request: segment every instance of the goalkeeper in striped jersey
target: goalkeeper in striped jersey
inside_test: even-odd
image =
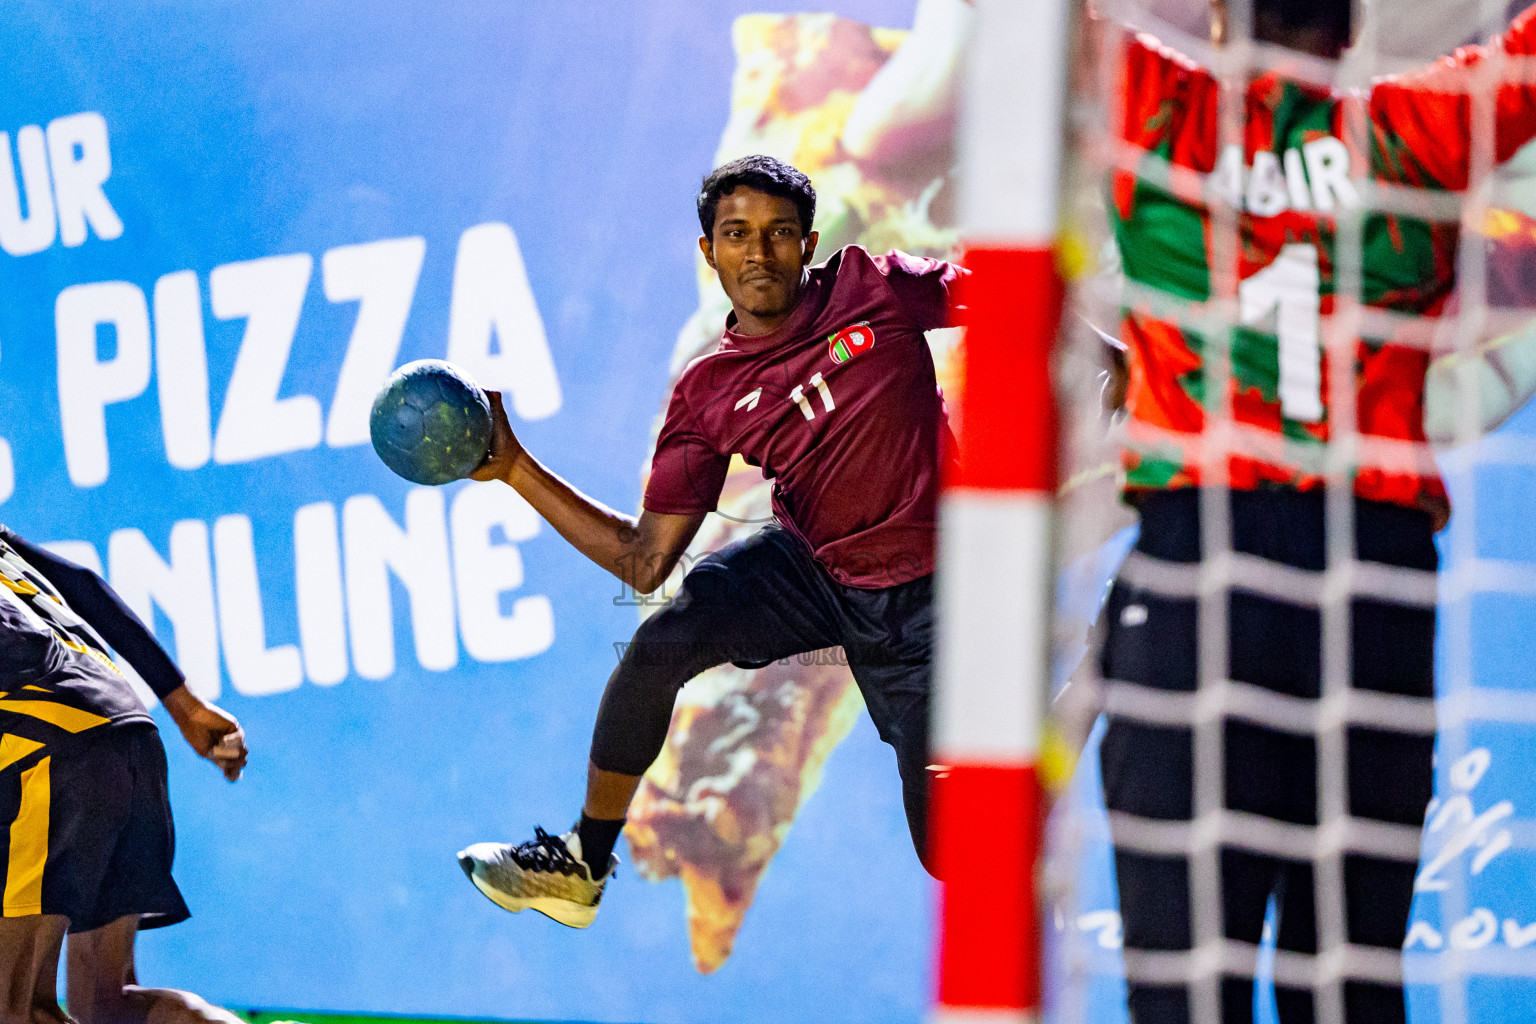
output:
[[[1243,96],[1243,143],[1221,145],[1219,83],[1198,61],[1127,30],[1119,42],[1117,138],[1138,155],[1112,172],[1109,209],[1126,279],[1120,336],[1127,348],[1125,498],[1140,512],[1141,535],[1106,604],[1100,662],[1108,724],[1100,752],[1121,903],[1130,1010],[1135,1024],[1251,1019],[1253,959],[1271,899],[1278,914],[1275,938],[1287,970],[1276,969],[1280,1020],[1405,1021],[1400,958],[1413,893],[1420,829],[1432,789],[1435,534],[1450,512],[1425,436],[1427,374],[1430,429],[1448,437],[1454,367],[1443,361],[1430,373],[1432,326],[1454,291],[1459,225],[1368,208],[1387,185],[1449,195],[1469,189],[1477,76],[1536,52],[1536,22],[1529,10],[1486,47],[1466,47],[1418,72],[1379,80],[1349,94],[1273,71],[1253,76]],[[1342,730],[1324,727],[1322,694],[1343,672],[1324,671],[1322,575],[1334,546],[1325,525],[1352,522],[1351,556],[1388,583],[1350,596],[1347,632],[1329,643],[1348,642]],[[1316,56],[1337,59],[1352,39],[1349,0],[1254,0],[1255,39]],[[1340,360],[1324,351],[1339,284],[1338,223],[1359,209],[1360,317],[1345,382],[1332,379]],[[1536,374],[1507,372],[1536,341],[1520,334],[1460,358],[1506,386],[1485,393],[1477,417],[1485,429],[1530,395]],[[1236,552],[1236,587],[1226,597],[1224,643],[1200,643],[1195,586],[1177,586],[1209,546]],[[1494,160],[1504,161],[1536,134],[1536,87],[1510,74],[1491,80]],[[1325,516],[1325,485],[1341,434],[1353,432],[1346,517]],[[1236,260],[1238,324],[1213,330],[1214,266]],[[1193,692],[1221,688],[1219,742],[1196,744]],[[1228,537],[1203,538],[1201,486],[1229,490]],[[1231,341],[1222,395],[1208,393],[1207,354]],[[1224,206],[1237,223],[1237,250],[1221,256],[1219,240]],[[1213,8],[1212,43],[1225,44],[1226,11]],[[1213,857],[1192,822],[1215,823]],[[1219,900],[1217,914],[1199,914],[1196,903]],[[1219,650],[1226,664],[1200,663]]]

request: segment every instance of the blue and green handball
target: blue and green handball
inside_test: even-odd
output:
[[[459,368],[444,360],[426,359],[404,364],[391,375],[373,402],[370,417],[370,430],[373,447],[386,466],[400,476],[416,484],[441,485],[467,477],[485,459],[493,432],[487,394]]]

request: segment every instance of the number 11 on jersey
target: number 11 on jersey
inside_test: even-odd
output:
[[[809,383],[816,389],[821,398],[825,412],[834,411],[836,407],[829,388],[818,370],[811,378]],[[814,420],[815,412],[805,394],[803,386],[797,384],[790,393],[790,399],[799,406],[804,418],[808,421]]]

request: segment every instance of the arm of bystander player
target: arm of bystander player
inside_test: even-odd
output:
[[[113,589],[94,572],[29,542],[7,529],[2,537],[37,571],[46,577],[73,611],[138,672],[165,706],[195,753],[214,762],[231,782],[239,778],[249,756],[243,732],[235,718],[187,689],[184,676],[142,621],[127,607]]]
[[[248,752],[243,731],[235,718],[217,706],[206,701],[183,686],[166,695],[163,702],[187,742],[198,755],[212,761],[231,782],[238,780],[247,762]]]

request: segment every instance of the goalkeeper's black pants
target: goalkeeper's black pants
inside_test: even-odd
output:
[[[928,793],[928,742],[933,613],[931,575],[877,590],[839,584],[814,558],[808,546],[775,522],[699,560],[667,605],[644,621],[627,646],[603,693],[589,759],[600,769],[630,775],[642,775],[663,749],[678,692],[692,677],[726,662],[753,669],[830,648],[841,647],[880,738],[894,749],[908,825],[918,857],[933,871],[926,844]],[[752,743],[757,712],[745,709],[734,743]]]
[[[1194,596],[1179,568],[1201,560],[1199,494],[1196,489],[1151,493],[1140,502],[1141,538],[1106,604],[1101,659],[1109,716],[1100,756],[1114,843],[1133,1024],[1183,1024],[1192,1020],[1191,949],[1201,945],[1198,921],[1219,922],[1224,949],[1215,990],[1223,1024],[1250,1024],[1253,995],[1251,948],[1258,945],[1270,899],[1279,911],[1276,944],[1287,969],[1277,969],[1276,997],[1282,1024],[1312,1022],[1315,992],[1308,982],[1322,922],[1342,920],[1345,942],[1343,1003],[1348,1024],[1392,1024],[1406,1020],[1402,984],[1381,969],[1403,947],[1415,879],[1417,838],[1432,791],[1434,610],[1419,579],[1389,593],[1420,596],[1415,604],[1352,597],[1347,634],[1350,684],[1387,712],[1378,720],[1351,715],[1344,728],[1343,784],[1350,834],[1320,885],[1311,856],[1319,818],[1320,769],[1316,736],[1324,659],[1318,603],[1292,603],[1321,590],[1325,559],[1324,494],[1275,488],[1231,494],[1232,549],[1279,564],[1286,601],[1258,594],[1260,574],[1239,565],[1227,598],[1226,698],[1196,757],[1194,723],[1209,715],[1210,684],[1200,693],[1200,633]],[[1425,571],[1438,568],[1430,515],[1407,507],[1355,499],[1355,559]],[[1226,821],[1202,867],[1199,831],[1179,825],[1195,820],[1195,790],[1219,794]],[[1384,843],[1377,822],[1398,826]]]

